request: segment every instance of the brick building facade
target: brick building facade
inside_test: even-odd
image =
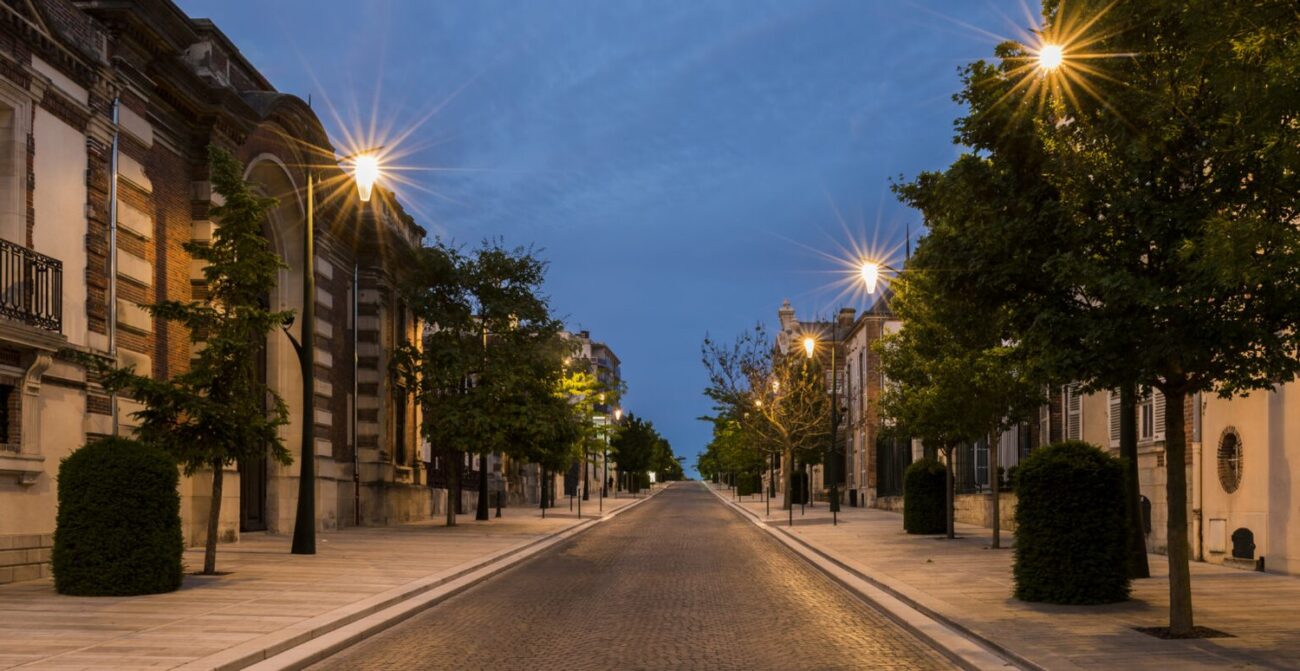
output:
[[[55,479],[60,459],[95,436],[131,431],[133,401],[110,397],[76,359],[77,353],[106,356],[161,378],[185,370],[191,355],[188,335],[180,326],[155,319],[141,306],[163,300],[203,300],[202,274],[182,245],[209,239],[216,225],[207,215],[216,198],[207,179],[206,152],[211,143],[229,148],[247,165],[247,180],[279,203],[266,223],[266,235],[286,263],[269,304],[301,312],[306,179],[316,176],[316,332],[314,376],[318,527],[404,522],[436,514],[436,492],[423,483],[417,459],[418,409],[391,386],[385,353],[398,338],[413,337],[415,327],[395,291],[403,256],[425,233],[383,190],[363,207],[318,118],[302,99],[276,91],[210,21],[189,18],[169,0],[138,0],[114,3],[45,0],[0,3],[0,408],[0,583],[46,575],[57,493]],[[261,463],[232,465],[222,505],[222,540],[255,531],[285,533],[293,527],[299,467]],[[267,338],[265,380],[289,403],[291,421],[281,434],[292,453],[300,454],[302,375],[288,337],[278,331]],[[210,474],[199,474],[182,482],[182,512],[187,542],[198,543],[209,506]]]

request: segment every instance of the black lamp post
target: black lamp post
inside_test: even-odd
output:
[[[295,523],[291,548],[292,554],[316,554],[315,462],[314,439],[314,341],[315,319],[314,234],[314,189],[316,177],[309,168],[306,178],[306,213],[303,250],[303,295],[301,341],[291,340],[299,359],[302,379],[302,404],[303,408],[299,483]],[[374,184],[380,175],[379,158],[376,149],[350,157],[361,202],[369,202]]]

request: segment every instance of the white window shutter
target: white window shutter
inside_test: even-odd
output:
[[[1121,439],[1121,426],[1122,414],[1121,393],[1117,390],[1108,390],[1108,409],[1109,443],[1111,448],[1119,448]]]
[[[1067,419],[1066,426],[1068,440],[1082,440],[1082,399],[1079,392],[1079,384],[1072,383],[1065,388]]]
[[[1165,398],[1162,392],[1158,389],[1152,389],[1153,431],[1153,440],[1158,441],[1162,441],[1166,439],[1166,417]]]

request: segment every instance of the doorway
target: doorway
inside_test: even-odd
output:
[[[238,460],[238,469],[240,480],[240,532],[266,531],[268,527],[267,514],[267,475],[268,464],[266,451],[262,450],[256,458]],[[264,346],[258,349],[254,374],[264,384],[267,380],[267,348]],[[266,400],[264,395],[263,404],[265,410]]]

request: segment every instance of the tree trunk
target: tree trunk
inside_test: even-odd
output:
[[[1168,503],[1167,522],[1170,605],[1170,633],[1175,636],[1191,634],[1193,628],[1193,610],[1191,596],[1187,510],[1186,446],[1184,408],[1185,391],[1181,384],[1165,391],[1165,414],[1167,499]]]
[[[589,500],[589,477],[588,456],[586,450],[584,449],[582,457],[582,492],[581,499],[584,501]]]
[[[787,447],[784,449],[783,456],[782,480],[783,496],[782,509],[789,510],[792,506],[792,498],[793,490],[792,486],[793,468],[793,459],[792,450]]]
[[[487,465],[487,452],[479,454],[478,501],[476,511],[476,521],[487,521],[489,518],[489,507]]]
[[[1121,387],[1120,455],[1125,461],[1126,480],[1124,493],[1126,517],[1128,521],[1128,539],[1126,551],[1126,563],[1128,576],[1134,579],[1150,577],[1141,504],[1140,485],[1138,471],[1136,400],[1136,383],[1129,383]]]
[[[992,495],[991,502],[992,530],[991,549],[1000,549],[1000,493],[1001,477],[999,471],[999,445],[997,439],[997,431],[989,433],[989,470]]]
[[[951,539],[955,539],[955,482],[953,466],[953,448],[949,447],[944,449],[945,458],[946,480],[946,494],[947,504],[946,508],[947,520],[947,538]]]
[[[203,574],[212,575],[216,573],[216,555],[224,475],[224,465],[221,459],[214,459],[211,498],[205,546]]]
[[[460,452],[448,450],[448,468],[446,526],[456,526],[457,500],[459,496],[459,461]]]
[[[547,506],[546,477],[546,468],[540,468],[539,485],[539,507],[544,510]]]

